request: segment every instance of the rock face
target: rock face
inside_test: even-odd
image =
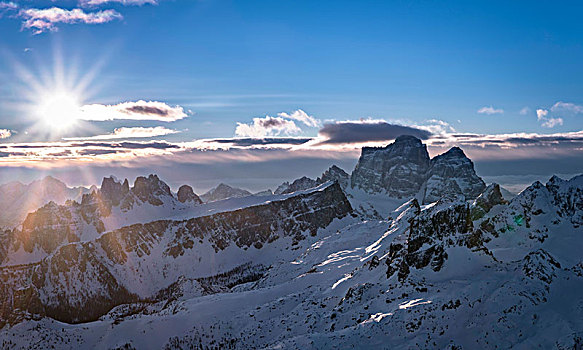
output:
[[[418,139],[412,136],[406,135],[399,137],[391,144],[383,148],[374,148],[366,147],[362,149],[362,153],[356,167],[351,175],[351,187],[359,188],[369,193],[387,193],[390,197],[402,198],[415,196],[418,192],[426,178],[427,172],[430,166],[430,159],[425,145]]]
[[[418,196],[424,204],[434,202],[445,197],[455,198],[459,196],[472,200],[482,193],[486,186],[484,182],[475,172],[472,161],[468,159],[460,148],[454,147],[445,153],[430,159],[425,145],[418,139],[412,136],[400,136],[391,144],[383,148],[363,148],[361,156],[356,167],[351,176],[351,187],[363,190],[368,193],[385,193],[394,198],[406,198]]]
[[[386,262],[388,266],[387,277],[391,278],[396,272],[399,280],[405,280],[412,269],[421,269],[428,267],[435,271],[440,271],[448,257],[447,248],[451,246],[463,246],[472,247],[481,245],[481,241],[475,239],[474,235],[469,235],[473,230],[473,225],[470,208],[466,205],[457,203],[444,208],[438,203],[435,209],[422,212],[416,199],[412,199],[404,216],[401,217],[402,225],[406,227],[406,233],[399,237],[390,245],[389,254]]]
[[[474,220],[478,219],[482,217],[487,213],[496,205],[503,205],[509,203],[503,196],[501,192],[501,187],[497,184],[491,184],[486,188],[482,194],[476,198],[472,211],[472,219]]]
[[[202,200],[196,195],[191,187],[187,185],[182,185],[179,189],[177,193],[177,198],[179,202],[184,203],[202,204]]]
[[[473,163],[464,153],[459,147],[453,147],[447,152],[437,156],[431,160],[431,164],[427,175],[427,179],[424,185],[425,192],[423,204],[434,202],[446,196],[464,196],[468,199],[475,198],[481,194],[486,187],[484,182],[475,172]]]
[[[250,192],[242,189],[232,187],[228,185],[221,183],[216,187],[201,195],[201,199],[206,203],[232,198],[237,198],[244,197],[252,195]]]

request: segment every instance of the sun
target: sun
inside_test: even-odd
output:
[[[94,132],[98,129],[93,125],[87,122],[87,114],[84,108],[89,100],[100,92],[102,85],[97,78],[100,74],[101,69],[105,64],[105,59],[97,57],[92,65],[84,65],[77,61],[74,54],[69,53],[70,60],[66,61],[63,53],[58,44],[54,49],[52,60],[45,57],[34,57],[35,53],[31,53],[31,58],[36,58],[37,64],[26,65],[17,59],[11,60],[16,77],[15,88],[17,97],[11,107],[16,115],[20,115],[23,126],[22,131],[19,135],[21,139],[48,140],[61,140],[66,137],[84,133]]]
[[[49,93],[41,97],[36,109],[37,117],[50,127],[54,129],[65,129],[74,125],[79,119],[81,111],[81,103],[79,98],[73,92],[67,91],[57,91],[55,92]]]

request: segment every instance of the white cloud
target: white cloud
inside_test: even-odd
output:
[[[544,109],[537,109],[536,114],[537,112],[537,120],[542,122],[541,126],[544,127],[548,128],[552,128],[558,125],[563,125],[563,119],[561,118],[554,118],[547,116],[549,115],[549,111]]]
[[[12,136],[12,134],[11,130],[5,129],[0,129],[0,139],[4,139],[8,138]]]
[[[253,122],[249,124],[242,123],[238,123],[235,132],[237,136],[259,138],[270,136],[278,136],[283,134],[288,135],[301,133],[301,129],[291,120],[287,120],[281,117],[273,117],[267,116],[264,118],[253,118]]]
[[[182,107],[178,106],[170,106],[163,102],[151,101],[145,101],[141,100],[136,102],[126,102],[115,105],[106,105],[98,104],[86,105],[81,108],[79,119],[93,121],[104,121],[117,119],[122,120],[154,120],[168,122],[179,120],[187,117],[187,115]]]
[[[2,2],[4,1],[0,2],[0,10],[15,10],[19,7],[18,4],[17,4],[13,2]]]
[[[504,113],[504,110],[502,109],[495,109],[494,107],[490,106],[488,107],[483,107],[478,110],[477,113],[482,114],[492,115],[495,114],[500,114]]]
[[[558,125],[563,125],[563,119],[561,118],[548,118],[541,124],[543,127],[552,128]]]
[[[171,134],[179,133],[179,131],[168,129],[159,125],[158,127],[126,127],[116,128],[113,132],[109,134],[99,135],[89,137],[67,138],[64,139],[70,141],[77,140],[108,140],[117,139],[140,138],[147,138],[152,137],[163,136]]]
[[[409,126],[413,127],[428,131],[434,135],[438,135],[445,134],[451,132],[455,132],[455,129],[448,123],[442,120],[434,119],[427,120],[420,125],[414,124]]]
[[[556,112],[569,112],[575,114],[583,113],[583,106],[574,104],[575,103],[568,103],[560,101],[558,102],[557,102],[551,107],[551,111]]]
[[[278,114],[279,117],[296,120],[301,122],[306,125],[310,127],[317,127],[321,126],[321,121],[320,121],[313,117],[307,114],[307,113],[300,109],[297,110],[290,114],[283,112]]]
[[[159,2],[156,0],[81,0],[79,1],[82,6],[97,6],[105,4],[114,3],[118,3],[124,5],[136,5],[140,6],[146,4],[151,4],[155,5]]]
[[[530,112],[530,108],[528,107],[524,107],[520,110],[519,114],[522,115],[526,115]]]
[[[86,12],[80,9],[75,9],[69,10],[56,7],[43,9],[31,8],[21,9],[16,16],[23,19],[22,29],[31,29],[36,35],[48,31],[56,31],[58,23],[73,24],[77,23],[94,24],[100,24],[109,22],[116,20],[123,19],[123,16],[115,10],[107,10],[95,12]]]

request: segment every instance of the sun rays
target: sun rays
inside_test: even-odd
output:
[[[70,62],[65,62],[61,49],[54,47],[52,60],[44,60],[40,57],[33,57],[35,65],[25,64],[13,58],[11,62],[19,83],[16,93],[20,98],[12,108],[20,115],[20,122],[27,125],[19,132],[20,140],[27,134],[27,138],[41,141],[58,140],[71,133],[77,134],[95,132],[98,128],[81,120],[81,107],[93,96],[98,92],[93,88],[100,68],[103,64],[103,60],[96,60],[97,64],[81,73],[78,65],[71,57]]]

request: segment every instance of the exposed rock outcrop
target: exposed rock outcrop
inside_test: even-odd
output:
[[[424,184],[424,190],[423,203],[429,203],[434,202],[444,197],[463,196],[467,199],[475,198],[481,194],[486,187],[484,182],[475,172],[473,163],[464,153],[459,147],[453,147],[445,153],[437,156],[431,160],[431,164],[427,174],[427,179]]]
[[[330,181],[337,181],[342,189],[346,189],[350,182],[350,175],[346,171],[335,165],[333,165],[323,173],[316,181],[320,184]]]
[[[196,195],[191,187],[187,185],[182,185],[179,189],[177,193],[177,198],[179,202],[184,203],[191,203],[196,205],[201,204],[202,204],[202,200],[200,199],[198,195]]]
[[[391,144],[383,148],[364,147],[357,165],[351,176],[351,187],[359,188],[369,193],[387,193],[390,197],[402,198],[416,196],[427,176],[427,172],[430,166],[430,159],[425,145],[414,136],[404,135],[399,137]]]

